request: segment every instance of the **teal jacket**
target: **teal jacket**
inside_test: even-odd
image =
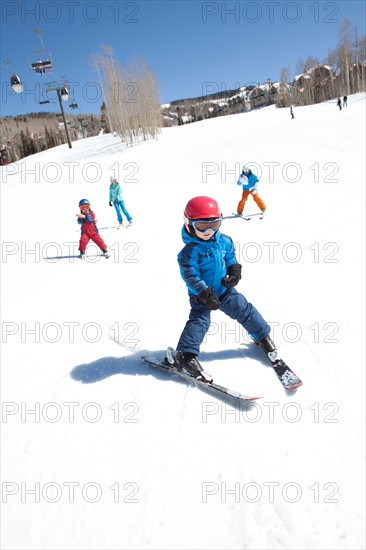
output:
[[[119,183],[111,183],[109,190],[109,202],[121,201],[122,199],[122,191]]]

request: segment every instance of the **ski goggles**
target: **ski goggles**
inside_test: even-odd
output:
[[[208,220],[192,220],[191,224],[195,230],[196,231],[203,233],[210,229],[214,232],[216,232],[219,228],[220,227],[222,222],[222,218],[220,217],[221,218],[216,218]]]

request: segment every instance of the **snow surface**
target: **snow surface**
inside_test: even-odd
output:
[[[127,149],[111,134],[85,139],[43,152],[1,169],[2,292],[2,548],[11,549],[364,549],[364,396],[365,94],[350,96],[347,107],[340,112],[334,101],[295,109],[295,121],[287,109],[270,108],[163,130],[156,141]],[[189,311],[185,284],[180,277],[176,257],[181,248],[182,212],[187,201],[198,194],[216,197],[225,215],[235,211],[241,193],[235,182],[242,164],[256,163],[261,172],[259,191],[269,210],[265,220],[227,219],[221,229],[233,237],[244,274],[238,287],[271,324],[279,351],[305,383],[298,391],[287,394],[258,350],[239,326],[217,311],[199,358],[216,381],[262,399],[249,409],[239,408],[154,370],[140,360],[142,353],[161,358],[167,345],[176,345]],[[89,198],[110,251],[111,259],[100,258],[94,245],[89,245],[87,262],[72,258],[50,259],[77,251],[79,232],[75,215],[80,198]],[[114,174],[123,184],[124,201],[135,222],[133,228],[115,230],[116,212],[108,206],[109,175]],[[256,205],[249,199],[245,212],[256,212]]]

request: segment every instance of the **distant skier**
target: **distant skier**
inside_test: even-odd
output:
[[[347,99],[348,99],[346,95],[343,97],[343,107],[347,106]]]
[[[291,119],[294,119],[295,118],[293,110],[293,108],[291,105],[290,109]]]
[[[109,206],[114,205],[116,212],[118,221],[121,226],[123,224],[123,220],[122,213],[126,216],[129,225],[132,225],[132,218],[125,208],[124,202],[122,198],[122,193],[121,186],[113,176],[111,176],[110,181],[111,183],[109,189]]]
[[[338,97],[337,104],[337,105],[339,108],[339,110],[342,110],[342,103],[340,97]]]
[[[237,211],[238,215],[242,215],[245,205],[247,198],[251,195],[254,201],[263,213],[266,211],[266,205],[258,195],[257,186],[259,179],[252,172],[250,168],[244,166],[241,174],[236,184],[242,186],[242,197],[237,207]]]
[[[76,214],[78,223],[81,224],[81,235],[79,245],[80,257],[81,259],[85,258],[85,253],[86,247],[90,239],[97,244],[97,245],[102,251],[105,258],[109,258],[107,247],[103,240],[100,236],[97,229],[96,224],[95,216],[90,207],[90,202],[86,199],[82,199],[79,203],[80,213]]]
[[[274,343],[269,337],[270,327],[253,305],[234,288],[240,281],[242,268],[236,259],[233,240],[219,231],[223,217],[216,201],[210,197],[198,196],[188,201],[184,213],[184,225],[182,229],[182,238],[185,245],[178,256],[181,275],[187,286],[191,308],[188,320],[177,344],[175,359],[176,367],[187,372],[197,378],[201,377],[202,367],[197,359],[201,345],[210,325],[211,310],[220,310],[239,323],[247,330],[254,341],[262,348],[269,358],[274,358],[277,352]]]

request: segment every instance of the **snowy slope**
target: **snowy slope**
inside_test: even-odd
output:
[[[294,121],[287,110],[266,109],[163,130],[158,141],[127,149],[112,135],[91,138],[43,152],[1,169],[2,297],[2,546],[8,549],[125,549],[129,548],[266,549],[358,549],[364,547],[363,519],[364,501],[364,274],[365,93],[349,97],[349,107],[339,112],[334,101],[296,109]],[[263,398],[248,410],[241,410],[153,370],[139,360],[143,352],[162,358],[166,346],[176,344],[189,312],[185,285],[180,277],[176,257],[182,246],[180,234],[184,206],[193,195],[210,195],[217,199],[225,215],[235,211],[241,190],[235,184],[242,163],[255,163],[261,175],[259,193],[269,209],[264,221],[225,220],[221,230],[233,237],[244,274],[238,287],[271,324],[278,349],[305,383],[296,393],[287,394],[243,330],[220,312],[215,312],[200,359],[218,382]],[[98,250],[90,244],[88,262],[72,258],[52,260],[55,256],[68,256],[77,252],[79,233],[75,215],[80,198],[89,198],[112,257],[108,260],[94,256]],[[109,175],[114,174],[123,182],[124,201],[135,222],[133,228],[117,230],[114,210],[108,206]],[[257,211],[249,198],[245,212]]]

